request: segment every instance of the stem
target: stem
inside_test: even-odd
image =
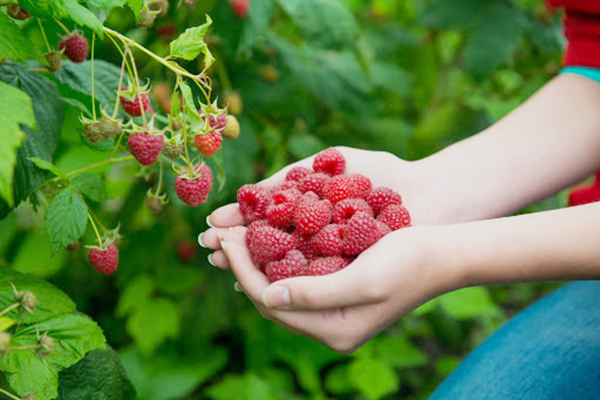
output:
[[[55,16],[54,19],[55,21],[69,36],[71,33],[72,32],[67,29],[65,25],[60,22]]]
[[[162,185],[163,175],[162,160],[159,160],[159,179],[156,192],[155,195],[158,196],[160,192]]]
[[[1,393],[14,400],[22,400],[21,398],[14,395],[1,388],[0,389],[0,393]]]
[[[134,160],[134,156],[128,156],[124,157],[112,159],[109,159],[93,164],[87,166],[68,173],[65,175],[68,177],[87,171],[93,169],[113,163],[123,162],[128,161]]]
[[[93,32],[92,42],[91,57],[91,91],[93,116],[93,120],[96,121],[96,112],[95,103],[94,86],[94,82],[95,78],[94,73],[94,59],[95,37],[95,32]]]
[[[186,159],[186,163],[188,168],[188,174],[191,178],[193,175],[192,170],[187,143],[187,118],[186,120],[187,114],[186,109],[185,98],[186,97],[182,96],[183,107],[184,111],[183,116],[183,140]],[[179,77],[178,80],[179,82]]]
[[[88,211],[91,216],[92,217],[94,218],[100,227],[104,232],[108,232],[108,231],[103,225],[100,220],[88,207]]]
[[[105,250],[104,249],[101,237],[94,221],[90,213],[88,211],[88,216],[91,223],[96,234],[100,249],[103,250]]]
[[[115,149],[114,149],[109,157],[109,159],[113,159],[113,158],[119,150],[120,144],[124,136],[125,132],[123,129],[120,134],[116,144],[115,145]]]
[[[125,65],[126,65],[127,57],[126,58],[128,51],[129,53],[129,46],[127,45],[124,52],[125,53],[121,52],[123,55],[123,60],[121,68],[120,76],[119,81],[117,93],[117,98],[115,106],[112,117],[113,120],[117,118],[118,112],[120,101],[119,102],[120,95],[119,97],[119,92],[121,89],[123,81]],[[116,47],[121,51],[120,47]],[[118,147],[118,145],[115,150],[115,152]],[[112,154],[111,157],[112,159]]]
[[[4,315],[9,312],[16,308],[20,307],[21,305],[21,303],[19,302],[17,302],[8,307],[1,312],[0,311],[0,316]]]
[[[143,105],[142,97],[139,93],[135,95],[137,97],[141,112],[143,121],[143,126],[145,131],[149,130],[148,129],[147,127],[146,110]],[[129,54],[133,68],[135,79],[135,84],[138,90],[141,86],[140,83],[137,69],[132,51]]]
[[[38,23],[45,43],[48,49],[48,51],[52,51],[52,49],[47,38],[45,31],[42,24],[41,19],[37,18]]]
[[[126,56],[127,51],[129,48],[129,44],[124,43],[126,49],[125,52],[123,51],[113,37],[109,36],[108,37],[113,43],[120,53],[125,60],[124,61],[126,65],[130,79],[133,83],[134,78],[133,73],[128,62],[127,63]]]

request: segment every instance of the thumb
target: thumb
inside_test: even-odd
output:
[[[262,302],[266,307],[290,310],[317,310],[328,309],[374,303],[383,301],[386,297],[383,285],[372,286],[367,283],[364,275],[359,268],[353,268],[352,264],[343,270],[324,276],[305,276],[286,279],[271,284],[262,292]]]

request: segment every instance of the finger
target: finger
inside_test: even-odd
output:
[[[211,228],[206,231],[200,234],[198,238],[198,242],[202,247],[216,250],[221,249],[221,244],[218,236],[223,233],[219,233],[228,230],[223,228]],[[227,229],[231,229],[239,235],[244,236],[247,228],[243,226],[234,226]]]
[[[358,260],[342,270],[328,275],[320,276],[310,276],[296,277],[279,281],[269,285],[261,295],[262,302],[268,307],[289,310],[322,310],[381,302],[385,299],[386,293],[383,287],[384,282],[379,282],[375,279],[371,279],[372,273]]]
[[[222,250],[218,250],[208,255],[208,260],[211,265],[222,269],[230,269],[229,266],[229,262],[226,255],[225,254]]]
[[[221,246],[228,258],[230,267],[233,272],[246,293],[254,303],[260,303],[261,299],[261,295],[264,290],[270,283],[267,278],[255,265],[245,244],[244,237],[234,230],[230,231],[229,230],[222,233]]]
[[[246,225],[246,222],[241,212],[237,203],[233,203],[228,205],[221,207],[215,210],[212,214],[207,217],[207,224],[212,227],[218,227],[225,228],[234,226],[238,226]]]

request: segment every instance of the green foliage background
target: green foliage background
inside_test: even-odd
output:
[[[176,249],[181,242],[195,242],[197,234],[206,229],[205,218],[215,207],[234,201],[237,187],[257,181],[292,162],[335,144],[390,152],[409,160],[419,159],[485,128],[515,108],[559,71],[563,44],[559,15],[550,14],[539,0],[252,0],[248,19],[240,20],[233,15],[227,0],[201,0],[190,6],[171,1],[171,11],[150,29],[137,28],[130,8],[112,8],[109,1],[72,2],[84,11],[75,22],[97,30],[96,23],[85,23],[89,11],[110,28],[127,35],[158,54],[169,54],[169,42],[189,27],[202,25],[208,13],[214,22],[205,41],[217,61],[209,71],[221,103],[234,92],[243,98],[240,139],[223,144],[222,157],[227,177],[222,190],[213,192],[207,203],[195,210],[183,205],[169,188],[170,204],[156,217],[143,206],[146,193],[153,183],[139,177],[137,165],[127,164],[95,170],[63,194],[76,202],[82,191],[95,214],[113,228],[120,221],[123,237],[119,272],[104,278],[89,266],[84,247],[70,253],[44,233],[45,206],[38,204],[35,193],[49,176],[44,160],[67,172],[104,160],[111,145],[87,147],[81,139],[80,108],[90,108],[89,62],[78,65],[67,62],[55,75],[41,75],[9,60],[0,67],[0,80],[9,83],[18,79],[23,93],[9,107],[12,123],[0,112],[1,136],[8,138],[0,152],[10,168],[13,154],[27,166],[16,171],[14,188],[0,182],[3,198],[14,198],[14,206],[29,198],[11,213],[11,202],[0,204],[0,263],[2,268],[45,279],[69,295],[79,310],[97,321],[112,349],[92,351],[77,365],[60,373],[59,399],[75,399],[82,386],[100,400],[104,378],[85,374],[96,365],[111,365],[110,381],[127,388],[130,379],[140,400],[215,399],[425,399],[466,354],[517,311],[556,285],[548,284],[476,287],[444,295],[400,320],[353,355],[341,355],[307,339],[294,335],[263,319],[244,296],[233,291],[234,277],[207,264],[207,251],[199,249],[191,262],[181,262]],[[95,83],[98,102],[110,104],[118,78],[120,58],[109,41],[96,40]],[[0,56],[36,67],[43,58],[33,50],[27,53],[0,38]],[[26,34],[32,49],[45,48],[37,23],[14,23],[0,11],[0,23]],[[173,83],[165,69],[136,52],[141,75],[157,83]],[[523,212],[560,207],[565,203],[561,194]],[[86,229],[82,243],[93,244],[93,231],[73,221],[74,236]],[[112,400],[136,398],[132,389],[112,393]],[[50,20],[46,25],[47,36],[53,41],[60,29]],[[191,72],[200,72],[203,66],[194,61],[185,65]],[[159,33],[174,26],[177,33],[168,37]],[[174,177],[166,170],[167,187],[172,189]],[[14,88],[0,84],[0,97]],[[39,159],[38,167],[25,162],[29,156]],[[65,217],[50,208],[51,219]],[[135,0],[126,4],[136,10]]]

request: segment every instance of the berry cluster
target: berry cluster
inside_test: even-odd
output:
[[[373,188],[369,178],[360,174],[344,175],[346,160],[336,148],[329,148],[315,156],[312,170],[304,167],[295,167],[288,172],[284,183],[278,187],[268,190],[258,185],[248,184],[238,189],[237,198],[241,212],[249,225],[245,238],[253,260],[271,281],[305,275],[323,275],[335,272],[350,264],[356,257],[388,233],[411,225],[409,212],[402,204],[402,198],[397,192],[385,187]]]

